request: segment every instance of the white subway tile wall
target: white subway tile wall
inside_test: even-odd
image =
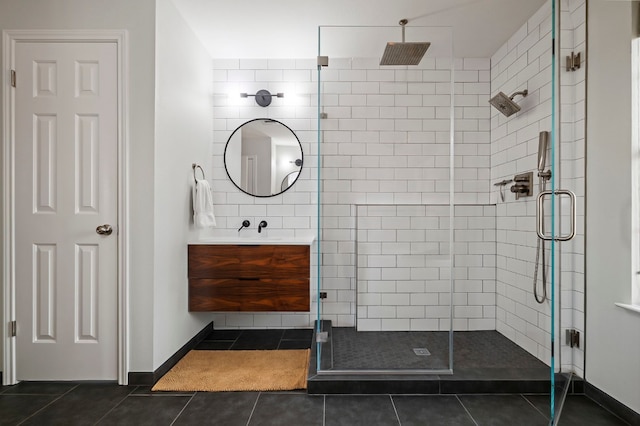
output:
[[[551,131],[551,8],[548,2],[522,26],[491,58],[491,78],[492,96],[501,91],[508,95],[527,89],[529,94],[525,97],[517,96],[513,99],[521,108],[520,112],[505,118],[497,109],[491,108],[491,182],[512,179],[517,174],[536,170],[539,131]],[[535,207],[535,196],[516,198],[509,190],[511,183],[504,188],[505,200],[501,200],[499,187],[493,187],[492,202],[496,203],[497,248],[496,265],[496,317],[497,330],[545,362],[550,362],[550,310],[548,301],[540,305],[535,302],[533,294],[533,279],[536,256]],[[534,180],[534,194],[539,193],[537,176]]]
[[[321,105],[328,118],[322,121],[323,190],[322,194],[323,286],[329,296],[323,304],[323,316],[337,326],[357,326],[359,330],[431,330],[448,329],[451,314],[448,306],[449,268],[449,226],[451,94],[451,60],[425,58],[419,67],[379,67],[378,60],[365,58],[329,58],[329,67],[321,71]],[[489,59],[471,58],[453,61],[459,79],[454,86],[455,142],[455,203],[480,204],[489,202],[490,151],[489,114],[486,102],[489,95]],[[494,328],[495,309],[482,310],[483,303],[474,300],[481,312],[465,312],[466,300],[460,299],[460,329]],[[465,281],[473,265],[460,265]],[[488,288],[495,288],[495,276],[487,272]],[[494,227],[489,242],[495,239]]]
[[[356,305],[357,329],[361,331],[447,331],[452,324],[451,295],[453,290],[454,330],[495,330],[495,206],[483,205],[454,206],[455,240],[452,258],[450,240],[450,208],[446,205],[358,205],[356,209],[357,293]],[[452,265],[455,282],[450,279]]]
[[[491,109],[491,181],[495,183],[523,172],[534,171],[534,196],[540,191],[537,178],[538,132],[551,130],[551,7],[548,3],[532,16],[492,58],[491,81],[493,95],[501,91],[509,95],[517,91],[528,89],[528,97],[515,97],[522,110],[507,119],[495,109]],[[497,285],[497,330],[545,362],[550,363],[550,305],[548,301],[540,305],[534,302],[533,277],[535,268],[537,236],[535,232],[536,215],[535,196],[516,199],[506,186],[505,191],[505,202],[500,201],[499,188],[494,186],[491,199],[497,206],[497,246],[496,267]],[[578,196],[578,235],[571,241],[557,244],[562,253],[560,267],[561,273],[556,276],[556,312],[561,323],[556,330],[562,369],[583,373],[583,358],[581,350],[568,348],[564,340],[564,331],[568,328],[584,329],[582,301],[584,282],[584,131],[584,105],[584,68],[572,73],[562,71],[559,85],[561,114],[560,145],[556,144],[556,187],[573,190]],[[562,59],[573,51],[584,51],[585,0],[562,1],[562,24],[565,29],[560,33]],[[559,199],[559,228],[563,234],[568,232],[568,206],[565,199]],[[541,295],[541,274],[543,270],[538,271],[538,288]],[[546,260],[549,265],[549,243],[546,243]],[[546,169],[550,168],[550,148]],[[545,203],[546,212],[550,212],[550,205]]]

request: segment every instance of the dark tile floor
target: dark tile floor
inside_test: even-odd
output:
[[[284,425],[288,426],[309,425],[367,425],[496,425],[548,425],[548,397],[543,395],[508,394],[504,395],[310,395],[301,392],[163,393],[151,392],[148,387],[130,387],[101,383],[46,383],[24,382],[14,386],[0,387],[0,425],[230,425]],[[559,425],[625,425],[625,423],[583,395],[569,395]]]
[[[151,392],[150,387],[122,386],[111,383],[22,382],[16,386],[0,386],[0,425],[226,425],[284,425],[288,426],[327,425],[367,426],[390,425],[542,425],[548,425],[548,395],[506,394],[393,395],[388,393],[368,395],[309,395],[304,392],[231,392],[217,393],[195,392]],[[215,330],[203,340],[197,349],[224,350],[261,349],[300,349],[310,347],[313,330]],[[623,421],[583,395],[569,395],[559,425],[627,425]]]
[[[310,348],[313,334],[313,329],[277,329],[255,330],[239,330],[215,330],[205,337],[203,341],[196,346],[195,350],[265,350],[288,349],[306,349]]]

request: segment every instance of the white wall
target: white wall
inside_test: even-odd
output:
[[[157,368],[201,329],[209,320],[202,316],[190,314],[187,309],[187,244],[190,239],[196,239],[199,231],[194,228],[192,216],[192,188],[194,184],[192,162],[201,165],[208,180],[212,175],[209,160],[212,131],[211,110],[211,58],[178,12],[171,0],[158,0],[156,7],[156,79],[154,180],[148,183],[148,190],[154,192],[154,254],[153,258],[154,280],[153,305],[153,369]]]
[[[154,242],[152,237],[154,228],[154,217],[153,213],[154,195],[149,183],[153,182],[154,134],[154,97],[155,77],[154,48],[155,26],[154,22],[155,0],[138,0],[133,8],[129,0],[113,0],[106,6],[101,0],[0,0],[0,30],[11,29],[126,29],[129,33],[130,92],[129,97],[130,173],[130,255],[129,259],[131,284],[130,289],[130,367],[131,371],[152,371],[153,279],[154,273],[153,264]]]
[[[632,118],[631,113],[631,39],[637,36],[636,17],[638,13],[638,3],[589,0],[588,5],[588,70],[587,91],[588,95],[587,116],[587,226],[586,275],[587,311],[586,366],[586,380],[634,410],[640,413],[640,315],[615,306],[616,302],[631,303],[632,264],[631,253],[631,196],[631,159],[638,156],[631,149]]]

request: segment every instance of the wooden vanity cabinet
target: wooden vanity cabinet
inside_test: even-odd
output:
[[[206,245],[193,244],[188,247],[189,311],[302,312],[310,311],[310,247],[306,245]]]

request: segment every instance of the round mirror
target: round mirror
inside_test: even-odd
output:
[[[230,179],[239,189],[248,194],[259,197],[268,197],[280,194],[292,186],[298,177],[303,165],[303,153],[299,139],[291,129],[282,123],[272,119],[261,118],[246,122],[233,131],[227,142],[224,155],[225,169]]]

